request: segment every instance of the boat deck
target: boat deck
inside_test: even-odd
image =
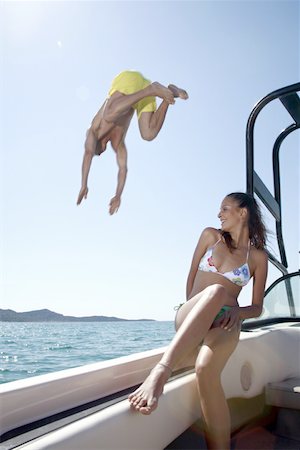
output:
[[[290,437],[281,435],[276,422],[276,418],[268,425],[260,423],[254,424],[251,427],[247,426],[232,435],[231,450],[300,450],[300,440],[295,440]],[[205,450],[207,449],[200,422],[195,422],[192,426],[166,447],[165,450]],[[300,412],[295,410],[293,425],[292,424],[293,437],[296,433],[299,435]]]

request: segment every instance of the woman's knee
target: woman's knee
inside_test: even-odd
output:
[[[219,305],[222,306],[226,303],[224,303],[227,293],[227,292],[223,285],[219,284],[216,283],[206,288],[208,293],[208,294],[212,300],[213,301],[218,302]]]
[[[216,283],[208,287],[208,288],[213,296],[223,296],[226,292],[226,290],[224,286],[220,284]]]
[[[216,370],[216,367],[211,363],[212,362],[199,360],[197,358],[195,365],[195,371],[198,381],[199,385],[205,387],[205,386],[209,386],[215,381],[219,380],[220,375],[218,370]]]

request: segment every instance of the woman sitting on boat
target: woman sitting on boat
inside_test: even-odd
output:
[[[218,216],[221,222],[221,229],[207,228],[202,232],[194,253],[187,281],[187,300],[177,311],[175,322],[177,332],[161,359],[141,386],[128,397],[132,407],[143,414],[149,414],[157,407],[158,399],[175,366],[194,350],[196,359],[195,368],[198,386],[200,403],[205,426],[205,433],[208,449],[230,449],[230,417],[229,410],[221,383],[221,372],[238,343],[242,320],[260,315],[262,311],[264,292],[267,273],[268,258],[265,250],[266,230],[262,221],[259,207],[255,199],[247,194],[238,192],[227,195],[222,202]],[[240,307],[237,300],[239,293],[253,276],[252,302],[250,306]]]

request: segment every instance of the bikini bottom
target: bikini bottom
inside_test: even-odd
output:
[[[220,318],[224,313],[232,308],[231,306],[226,306],[226,305],[222,307],[219,312],[216,316],[214,320],[216,320]]]
[[[215,315],[214,321],[220,318],[225,312],[230,310],[233,307],[231,306],[226,306],[226,305],[222,307],[216,316]],[[182,303],[177,306],[173,308],[175,309],[173,310],[177,311],[181,308],[180,307],[185,303]]]

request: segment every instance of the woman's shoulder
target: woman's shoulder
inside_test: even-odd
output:
[[[251,251],[252,255],[251,256],[254,262],[258,265],[263,264],[268,262],[268,257],[267,253],[265,249],[259,249],[254,246],[251,246]]]
[[[212,245],[218,241],[219,238],[220,240],[221,235],[219,230],[215,228],[211,227],[206,227],[202,232],[200,238],[201,240],[205,240],[208,244],[208,245]]]

